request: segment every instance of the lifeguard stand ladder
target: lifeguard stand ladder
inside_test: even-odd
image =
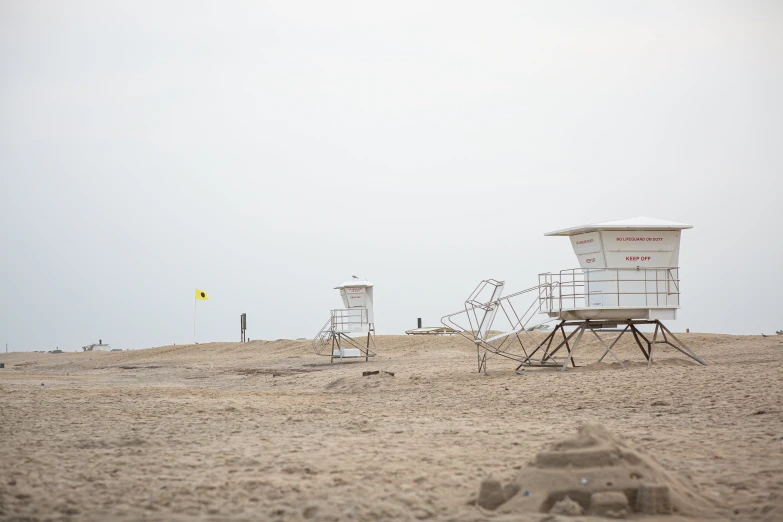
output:
[[[376,356],[374,313],[373,300],[373,285],[370,281],[355,279],[344,282],[336,287],[339,291],[345,308],[331,310],[329,319],[313,339],[313,345],[316,355],[330,356],[330,363],[337,359],[342,362],[346,359],[354,359],[364,357],[366,362],[371,357]],[[358,336],[364,337],[366,333],[366,342],[360,342]]]
[[[457,330],[477,344],[478,370],[486,372],[487,359],[496,355],[518,362],[517,371],[529,367],[560,367],[564,372],[569,365],[576,367],[574,353],[587,330],[597,338],[603,350],[599,363],[610,353],[623,368],[624,366],[612,349],[626,332],[630,332],[650,366],[655,345],[666,344],[702,365],[708,365],[668,329],[660,320],[675,319],[680,305],[679,252],[681,230],[693,226],[640,216],[632,219],[586,225],[550,232],[546,236],[569,236],[581,267],[539,274],[539,285],[501,298],[504,283],[493,279],[482,281],[465,303],[465,309],[442,318],[442,323]],[[530,331],[549,328],[551,322],[556,322],[554,329],[541,342]],[[531,327],[535,314],[546,314],[550,319]],[[650,337],[638,329],[642,325],[655,325]],[[618,333],[610,342],[598,332]],[[564,347],[567,354],[557,355]],[[505,324],[500,331],[492,329]],[[566,326],[574,329],[567,333]]]

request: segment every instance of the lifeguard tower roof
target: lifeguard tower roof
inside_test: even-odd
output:
[[[374,286],[372,282],[365,280],[354,279],[352,280],[346,281],[335,287],[335,289],[342,289],[348,287],[372,287]]]
[[[670,221],[654,218],[641,216],[637,217],[621,220],[603,222],[577,226],[545,233],[545,236],[570,236],[602,230],[610,231],[615,230],[619,231],[624,230],[646,230],[650,231],[667,230],[680,230],[693,228],[692,225]]]

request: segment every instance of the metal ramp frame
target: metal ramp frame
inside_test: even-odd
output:
[[[539,303],[547,294],[546,289],[551,285],[541,284],[501,298],[505,283],[494,279],[489,279],[481,281],[466,300],[463,310],[444,316],[441,320],[442,324],[455,330],[461,335],[469,339],[476,345],[478,370],[486,372],[487,360],[495,355],[519,362],[530,359],[535,349],[539,348],[539,344],[530,333],[529,324],[539,309]],[[526,294],[533,294],[532,303],[526,307],[513,304]],[[509,330],[503,333],[498,333],[492,329],[499,316]],[[542,360],[539,365],[553,365]]]

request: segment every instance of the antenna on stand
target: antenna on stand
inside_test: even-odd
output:
[[[241,326],[241,342],[246,342],[246,313],[242,313],[240,317]]]

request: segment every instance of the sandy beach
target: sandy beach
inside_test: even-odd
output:
[[[118,352],[0,354],[0,380],[0,520],[569,520],[588,519],[543,513],[492,512],[470,504],[484,478],[508,483],[550,444],[572,436],[585,423],[596,422],[678,478],[710,508],[698,515],[630,516],[640,520],[782,520],[783,509],[783,336],[735,336],[691,333],[680,337],[710,364],[702,368],[671,349],[662,349],[650,370],[628,339],[615,351],[630,366],[624,370],[610,364],[592,365],[568,372],[532,371],[515,374],[513,362],[491,359],[487,375],[476,373],[476,354],[470,342],[459,337],[379,336],[378,357],[368,363],[329,364],[329,359],[314,355],[309,341],[279,340],[173,346]],[[577,363],[594,362],[598,347],[584,348]],[[366,370],[381,372],[363,377]]]

